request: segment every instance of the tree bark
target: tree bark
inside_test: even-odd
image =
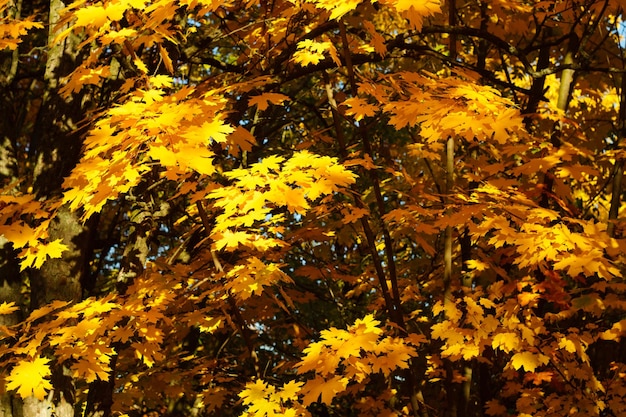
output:
[[[25,122],[20,135],[27,135],[30,164],[28,174],[33,191],[40,200],[55,200],[61,196],[63,178],[70,173],[78,161],[82,144],[82,134],[77,128],[78,122],[84,118],[89,101],[84,94],[66,99],[59,94],[59,79],[71,72],[80,58],[77,47],[78,39],[72,36],[62,43],[52,42],[59,30],[65,29],[57,27],[61,11],[66,5],[62,0],[50,0],[48,6],[46,46],[48,51],[43,69],[43,85],[38,86],[40,93],[31,92],[40,101],[30,116],[31,128]],[[49,259],[41,268],[29,271],[31,293],[30,302],[31,311],[54,300],[79,301],[82,297],[82,282],[88,263],[89,231],[81,222],[77,213],[72,213],[68,208],[62,207],[51,221],[48,241],[59,239],[69,248],[60,259]],[[45,399],[41,401],[33,397],[24,399],[22,413],[26,417],[74,417],[74,388],[72,380],[63,364],[58,363],[53,365],[51,381],[53,389]]]

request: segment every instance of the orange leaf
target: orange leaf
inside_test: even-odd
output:
[[[254,104],[257,106],[258,110],[262,111],[266,110],[269,106],[269,104],[279,105],[286,101],[291,99],[287,96],[282,94],[276,93],[271,93],[267,92],[260,95],[254,96],[250,98],[248,104],[251,108]]]
[[[329,379],[318,376],[316,379],[308,381],[302,389],[305,394],[302,400],[302,403],[305,407],[315,402],[319,401],[321,396],[321,402],[330,405],[334,397],[339,393],[345,391],[346,388],[349,381],[348,379],[339,375],[336,375]]]

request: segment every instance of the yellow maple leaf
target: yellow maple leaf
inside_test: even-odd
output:
[[[390,2],[398,11],[403,12],[408,10],[413,7],[416,11],[425,16],[435,14],[433,13],[441,12],[440,6],[440,2],[436,0],[429,0],[417,2],[413,0],[393,0]]]
[[[303,66],[311,64],[315,65],[325,58],[324,55],[324,51],[330,51],[334,46],[329,42],[320,42],[308,39],[298,42],[298,50],[293,55],[293,61]]]
[[[622,335],[626,330],[626,320],[621,320],[618,322],[614,323],[611,329],[605,331],[600,334],[600,338],[604,340],[612,340],[619,341]]]
[[[314,3],[317,7],[331,12],[330,16],[330,20],[339,19],[343,16],[356,8],[363,0],[315,0]]]
[[[393,370],[400,368],[405,369],[409,367],[409,362],[410,358],[416,356],[416,350],[412,347],[405,344],[402,340],[389,337],[386,337],[379,345],[375,347],[374,352],[381,351],[383,354],[371,357],[372,369],[375,372],[382,372],[385,376],[389,376]]]
[[[226,247],[226,249],[237,249],[240,244],[245,245],[253,238],[249,233],[242,231],[237,231],[233,232],[229,230],[225,230],[220,236],[215,236],[215,242],[217,250],[220,250]]]
[[[100,5],[92,5],[80,9],[75,12],[74,15],[76,17],[75,26],[78,27],[83,27],[90,26],[99,27],[104,26],[107,22],[107,15],[104,7]]]
[[[290,212],[293,213],[297,212],[302,214],[306,212],[310,207],[305,197],[304,193],[301,189],[285,187],[284,192],[285,204]]]
[[[48,257],[53,258],[60,258],[62,253],[69,248],[65,244],[61,243],[61,239],[56,240],[46,244],[41,242],[34,246],[30,246],[22,251],[19,256],[23,259],[20,264],[20,271],[23,271],[25,268],[30,267],[40,268]]]
[[[22,399],[33,396],[40,400],[45,399],[46,391],[53,388],[51,383],[45,378],[51,376],[51,371],[48,364],[50,360],[39,356],[30,361],[26,359],[19,362],[11,371],[9,375],[6,379],[7,382],[6,387],[7,390],[16,390]]]
[[[0,228],[0,232],[8,241],[12,242],[14,248],[20,248],[25,246],[32,241],[36,241],[37,237],[36,234],[36,230],[21,222],[15,222],[15,224],[7,225]]]
[[[291,381],[284,384],[282,388],[281,397],[282,401],[296,400],[301,388],[304,383],[300,382]]]
[[[559,342],[559,348],[564,349],[569,352],[574,354],[577,350],[577,348],[580,344],[581,343],[577,340],[572,340],[565,337],[562,337]]]
[[[211,120],[211,122],[205,122],[198,126],[193,126],[187,129],[185,133],[180,135],[191,142],[201,141],[198,143],[208,143],[209,138],[217,142],[222,143],[227,142],[227,136],[234,131],[233,127],[223,122],[219,116]]]
[[[516,333],[507,332],[505,333],[499,333],[493,337],[492,346],[494,349],[499,348],[506,352],[510,352],[510,351],[518,348],[520,342],[519,338]]]
[[[355,121],[359,121],[366,117],[370,117],[374,116],[379,109],[379,107],[368,103],[365,99],[358,97],[351,97],[342,103],[350,107],[345,113],[349,116],[354,116]]]
[[[137,36],[137,31],[134,29],[128,28],[124,28],[119,30],[112,30],[107,32],[107,33],[100,37],[100,40],[104,46],[114,42],[119,44],[123,44],[125,40],[133,37]]]
[[[321,399],[321,402],[330,405],[334,397],[339,393],[345,391],[346,388],[349,381],[348,379],[339,375],[336,375],[329,379],[324,378],[319,376],[312,380],[309,380],[302,389],[305,394],[302,400],[302,403],[305,407]]]
[[[549,358],[545,355],[541,354],[536,354],[529,351],[516,353],[511,359],[511,364],[514,369],[518,370],[522,368],[528,372],[534,372],[536,368],[549,362]]]
[[[146,74],[148,73],[148,69],[144,62],[140,59],[139,58],[135,58],[133,61],[133,62],[137,68],[138,69],[144,74]]]
[[[238,394],[242,399],[243,404],[248,405],[265,399],[268,394],[273,394],[275,390],[274,386],[268,384],[262,380],[259,379],[254,382],[250,382],[246,384],[246,388]]]
[[[259,379],[254,382],[250,382],[246,384],[246,388],[239,393],[239,397],[242,398],[242,403],[248,407],[247,411],[249,416],[256,416],[260,417],[271,416],[297,416],[295,409],[284,407],[283,401],[296,400],[300,389],[303,383],[299,382],[290,382],[283,385],[282,389],[278,388]]]
[[[135,356],[139,359],[146,365],[150,368],[157,362],[162,360],[166,357],[162,352],[162,346],[156,343],[148,342],[144,342],[142,343],[132,343],[131,347],[135,349]]]
[[[466,266],[470,269],[478,271],[481,271],[488,270],[490,266],[486,263],[482,261],[478,260],[469,260],[466,262]]]
[[[153,146],[149,148],[148,154],[152,159],[160,161],[161,165],[165,167],[176,166],[178,161],[176,153],[166,148],[165,146],[160,145],[158,146]]]
[[[15,305],[15,302],[9,302],[11,303],[3,302],[0,306],[0,315],[9,314],[19,309],[19,307]]]

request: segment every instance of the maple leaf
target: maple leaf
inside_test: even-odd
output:
[[[485,407],[485,413],[490,416],[503,416],[508,414],[507,410],[508,409],[497,400],[490,400],[486,402]]]
[[[478,271],[482,271],[487,270],[490,266],[486,263],[482,261],[478,260],[468,260],[466,263],[467,267]]]
[[[91,26],[100,27],[107,23],[107,15],[104,7],[100,5],[93,5],[86,7],[82,8],[74,12],[74,16],[76,19],[74,23],[75,26],[80,27]]]
[[[361,23],[363,23],[364,27],[370,36],[370,43],[373,47],[376,52],[383,57],[387,54],[387,48],[385,42],[385,38],[378,32],[373,24],[369,20],[365,20]]]
[[[108,380],[111,369],[108,365],[108,362],[93,360],[92,355],[95,353],[91,351],[86,352],[86,356],[80,359],[70,367],[75,378],[81,378],[85,380],[85,382],[90,383],[98,379],[104,381]]]
[[[115,341],[119,341],[123,343],[125,343],[135,335],[135,331],[131,328],[127,326],[123,326],[115,328],[114,328],[111,333],[112,339]]]
[[[622,335],[626,333],[626,320],[620,320],[618,323],[614,323],[611,329],[605,331],[600,334],[600,337],[604,340],[614,340],[618,341],[621,339]]]
[[[512,357],[510,362],[514,369],[518,370],[522,368],[528,372],[534,372],[536,368],[540,366],[545,365],[549,362],[549,357],[542,354],[537,354],[530,352],[519,352]]]
[[[231,148],[230,152],[235,156],[239,156],[239,150],[246,151],[251,151],[254,144],[256,144],[256,140],[254,136],[246,129],[240,126],[237,126],[232,133],[228,134],[227,140]]]
[[[302,403],[305,407],[319,400],[325,404],[330,405],[338,393],[345,391],[349,381],[348,379],[340,375],[336,375],[330,378],[325,378],[319,376],[312,380],[310,380],[301,388],[304,395],[302,399]]]
[[[573,340],[569,338],[565,337],[562,337],[559,341],[559,348],[564,349],[568,352],[573,353],[577,351],[580,346],[580,342],[577,340]]]
[[[102,35],[99,39],[103,45],[107,45],[113,43],[124,44],[125,41],[130,38],[137,37],[138,33],[135,29],[129,28],[123,28],[119,30],[113,30],[109,31]]]
[[[20,264],[20,270],[22,271],[29,267],[40,268],[48,258],[60,258],[63,252],[69,248],[66,245],[62,243],[62,239],[57,239],[48,243],[41,242],[34,246],[30,246],[22,251],[19,256],[23,259]]]
[[[146,365],[150,368],[153,367],[156,362],[165,359],[165,357],[159,344],[145,341],[141,343],[137,342],[130,345],[135,351],[135,356],[139,359]]]
[[[342,222],[346,224],[356,222],[363,217],[369,215],[369,210],[366,208],[351,207],[348,209],[342,210],[343,217]]]
[[[267,264],[255,257],[251,257],[243,264],[237,265],[228,272],[229,281],[226,288],[234,293],[236,297],[242,300],[246,300],[253,295],[261,295],[265,287],[272,285],[280,281],[291,282],[290,278],[280,270],[279,265],[271,263]]]
[[[298,49],[292,56],[292,60],[302,66],[306,66],[310,64],[317,64],[325,58],[324,52],[328,52],[332,59],[338,66],[342,65],[338,57],[337,51],[334,45],[329,41],[318,42],[310,39],[306,39],[297,43]]]
[[[20,309],[16,306],[15,302],[6,302],[6,301],[1,304],[0,305],[0,315],[10,314],[15,311]]]
[[[27,225],[20,222],[16,222],[16,223],[9,226],[4,227],[0,228],[1,233],[8,241],[12,242],[13,246],[15,249],[23,247],[31,243],[36,244],[37,241],[36,230],[32,228]]]
[[[224,248],[229,249],[235,249],[239,247],[239,245],[246,245],[253,238],[250,234],[244,231],[233,232],[226,230],[219,236],[215,236],[216,243],[215,244],[217,249],[220,250]]]
[[[251,97],[248,103],[248,107],[249,106],[257,105],[258,110],[263,111],[267,109],[270,104],[279,105],[286,101],[290,100],[290,98],[283,94],[266,92],[262,94]]]
[[[365,117],[370,117],[374,116],[379,109],[379,107],[374,105],[369,104],[363,99],[359,97],[354,97],[348,99],[343,102],[343,104],[348,106],[351,108],[345,111],[346,115],[353,116],[356,121],[360,121]]]
[[[219,116],[208,122],[203,122],[201,125],[188,128],[181,136],[191,141],[197,140],[204,141],[209,139],[209,138],[219,143],[223,143],[227,142],[227,136],[235,130],[232,126],[223,122]]]
[[[239,393],[239,397],[241,397],[244,405],[246,405],[260,401],[265,399],[265,397],[274,393],[275,387],[266,383],[266,382],[260,379],[255,380],[257,381],[247,383],[246,388]]]
[[[313,2],[317,7],[331,12],[330,17],[331,20],[335,19],[339,19],[343,16],[356,8],[363,0],[313,0]]]
[[[30,360],[24,359],[17,363],[6,378],[7,383],[5,387],[9,390],[16,390],[22,399],[33,396],[40,400],[44,399],[47,391],[52,389],[53,387],[49,380],[44,379],[52,374],[48,364],[51,360],[38,356]]]
[[[547,371],[542,372],[533,373],[535,372],[529,372],[524,375],[524,381],[531,381],[535,385],[540,385],[545,382],[550,382],[553,380],[554,376],[553,372]]]
[[[222,319],[214,317],[209,317],[203,316],[199,324],[199,328],[201,332],[206,333],[213,333],[220,327],[222,323]]]
[[[291,381],[286,383],[282,386],[280,395],[283,401],[296,400],[300,392],[301,388],[304,383],[302,382]]]
[[[398,368],[405,369],[409,367],[408,361],[412,357],[416,356],[416,352],[414,348],[405,344],[399,339],[386,338],[373,349],[373,351],[381,351],[382,354],[380,354],[375,357],[371,358],[372,366],[372,370],[375,372],[382,372],[385,376],[389,376],[392,371]]]
[[[503,333],[496,334],[493,338],[492,342],[492,346],[494,349],[499,348],[505,352],[509,352],[515,350],[519,347],[520,342],[519,338],[516,333],[507,332]]]
[[[238,394],[243,404],[248,406],[248,413],[259,417],[272,416],[291,416],[295,417],[296,413],[294,409],[284,407],[285,401],[295,400],[303,383],[294,381],[284,384],[282,388],[278,388],[258,378],[256,381],[247,383],[245,389]]]

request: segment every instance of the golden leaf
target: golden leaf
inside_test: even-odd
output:
[[[493,338],[492,342],[492,346],[494,349],[499,348],[505,352],[509,352],[515,350],[519,347],[520,342],[519,338],[516,333],[506,332],[508,333],[502,333],[496,334]]]
[[[44,379],[52,374],[48,364],[50,360],[39,356],[31,360],[23,359],[14,366],[10,373],[6,378],[7,383],[5,387],[9,390],[16,390],[22,399],[33,396],[40,400],[45,399],[46,391],[54,388],[48,379]]]
[[[0,306],[0,315],[10,314],[15,311],[20,309],[19,308],[19,307],[15,305],[15,302],[9,302],[11,303],[3,302]]]
[[[510,362],[514,369],[518,370],[522,368],[528,372],[534,372],[536,368],[540,366],[545,365],[549,362],[549,358],[542,354],[537,353],[537,354],[530,352],[526,351],[517,353],[512,357]]]
[[[307,382],[302,389],[304,396],[301,403],[305,406],[309,405],[320,400],[325,404],[330,405],[335,396],[339,393],[345,391],[346,388],[349,381],[348,379],[339,375],[328,378],[320,377],[319,376],[314,379]]]
[[[367,103],[367,101],[359,97],[354,97],[348,99],[343,102],[343,104],[350,107],[345,113],[349,116],[354,116],[354,118],[357,122],[361,120],[365,117],[370,117],[374,116],[380,107]]]
[[[61,243],[62,239],[57,239],[54,241],[47,243],[40,242],[34,246],[30,246],[22,251],[19,256],[23,258],[20,264],[20,270],[22,271],[28,267],[40,268],[46,260],[48,258],[60,258],[63,252],[69,248],[65,244]]]

